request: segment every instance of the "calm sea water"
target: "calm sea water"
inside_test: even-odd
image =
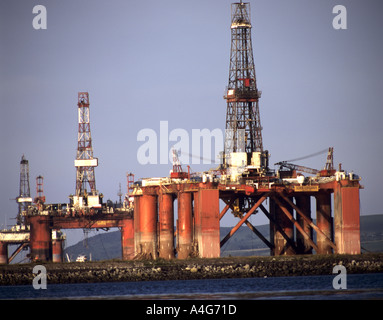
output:
[[[68,284],[47,284],[47,290],[35,290],[32,285],[14,286],[0,286],[0,299],[311,299],[383,299],[383,272],[374,274],[357,274],[347,275],[347,290],[334,290],[332,284],[334,276],[273,277],[267,278],[229,279],[204,280],[166,281],[126,282],[106,283]]]

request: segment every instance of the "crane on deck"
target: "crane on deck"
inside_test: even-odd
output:
[[[280,170],[283,170],[285,168],[289,170],[290,171],[296,171],[305,172],[311,174],[319,174],[322,176],[329,176],[333,174],[334,174],[335,170],[334,171],[333,156],[333,147],[329,147],[329,148],[310,155],[294,159],[293,160],[283,161],[274,164],[280,166]],[[319,170],[300,165],[295,164],[290,162],[291,161],[296,161],[306,159],[317,155],[325,152],[326,150],[327,152],[327,158],[325,166],[323,170]]]
[[[305,173],[315,174],[319,173],[319,170],[303,166],[290,163],[286,161],[282,161],[282,162],[275,163],[275,165],[279,165],[281,170],[284,168],[286,168],[292,171],[294,170],[296,171],[307,172]]]

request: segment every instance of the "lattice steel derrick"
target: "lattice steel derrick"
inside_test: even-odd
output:
[[[25,159],[24,155],[23,155],[20,162],[20,175],[19,194],[16,200],[17,200],[18,206],[17,224],[23,224],[23,221],[22,212],[27,210],[29,205],[31,205],[32,201],[31,195],[30,194],[29,171],[29,161]]]
[[[19,197],[24,198],[30,198],[30,192],[29,173],[29,161],[25,159],[24,154],[20,162],[20,184]]]
[[[250,7],[249,3],[240,3],[232,3],[231,36],[231,53],[230,58],[229,81],[225,98],[227,101],[226,132],[226,140],[232,140],[225,143],[225,154],[232,152],[263,152],[262,134],[261,133],[262,129],[260,119],[258,102],[261,93],[257,88],[251,38]]]
[[[92,140],[90,127],[89,94],[86,92],[80,92],[78,95],[78,142],[76,162],[75,161],[76,169],[76,195],[82,195],[87,192],[87,184],[89,184],[90,192],[95,194],[96,189],[94,169],[95,163],[91,160],[96,160],[93,156]],[[82,160],[88,160],[86,161],[80,161]]]

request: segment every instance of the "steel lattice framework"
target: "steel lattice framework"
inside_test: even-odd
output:
[[[225,145],[225,156],[232,152],[247,152],[248,154],[254,152],[263,152],[263,148],[259,107],[258,103],[261,93],[257,88],[251,38],[250,7],[249,3],[240,3],[232,3],[231,14],[231,51],[230,60],[229,81],[225,98],[227,102],[226,130]]]
[[[87,184],[89,184],[90,192],[94,194],[96,191],[96,185],[95,180],[94,167],[97,166],[97,159],[93,157],[92,139],[91,136],[90,123],[89,94],[86,92],[78,92],[78,142],[77,155],[75,163],[76,169],[76,196],[83,195],[87,192]]]
[[[17,224],[23,224],[23,218],[22,213],[28,209],[28,206],[32,204],[32,199],[30,194],[29,171],[29,162],[25,157],[24,155],[23,155],[20,162],[20,178],[19,191],[19,195],[16,199],[19,207],[18,210],[18,214],[16,220],[17,220]]]

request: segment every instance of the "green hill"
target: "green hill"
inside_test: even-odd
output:
[[[371,215],[367,216],[361,216],[361,242],[362,252],[364,251],[379,252],[383,252],[383,215]]]
[[[98,234],[94,236],[88,238],[87,241],[81,241],[74,245],[69,247],[64,250],[65,258],[66,261],[66,254],[68,254],[72,262],[76,259],[78,255],[83,254],[92,259],[93,260],[105,260],[109,259],[120,258],[122,254],[121,247],[121,235],[120,231],[112,231]]]
[[[112,259],[121,257],[121,235],[119,231],[113,231],[99,234],[89,238],[85,244],[82,240],[76,244],[65,249],[71,260],[75,260],[79,254],[85,254],[88,258],[91,256],[93,260],[101,260]],[[221,256],[230,256],[270,255],[270,250],[247,226],[242,226],[224,246],[221,250]],[[362,252],[383,252],[383,215],[371,215],[367,216],[361,216],[361,240]],[[267,240],[269,238],[269,225],[255,226]],[[227,235],[231,228],[227,227],[220,227],[221,239]]]

